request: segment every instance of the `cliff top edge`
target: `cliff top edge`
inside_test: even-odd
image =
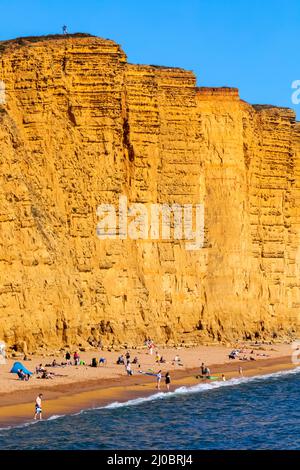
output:
[[[120,45],[112,39],[100,37],[89,33],[80,32],[68,34],[53,34],[37,36],[24,36],[0,41],[0,54],[7,50],[29,46],[35,44],[51,42],[57,41],[61,44],[61,41],[76,39],[84,39],[99,42],[99,44],[108,44],[117,46],[117,50],[123,57],[127,63],[128,71],[136,69],[148,71],[158,71],[174,73],[182,76],[186,75],[186,78],[196,82],[196,77],[193,70],[188,70],[178,66],[170,66],[155,64],[140,64],[127,62],[127,58]],[[300,122],[296,120],[296,113],[292,108],[268,104],[254,104],[247,102],[240,98],[238,88],[229,86],[215,86],[211,87],[203,86],[197,86],[195,82],[190,85],[195,87],[196,94],[198,99],[206,99],[210,97],[217,99],[234,100],[242,102],[252,107],[255,111],[259,112],[278,113],[287,117],[298,124]]]
[[[58,41],[72,39],[98,39],[99,41],[103,41],[117,44],[113,40],[106,38],[102,38],[88,33],[76,32],[78,33],[66,34],[53,34],[38,36],[27,36],[14,38],[6,40],[0,41],[0,53],[11,46],[26,46],[39,43],[51,41]]]

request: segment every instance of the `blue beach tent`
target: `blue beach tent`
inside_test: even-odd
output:
[[[28,371],[25,366],[21,363],[19,362],[15,362],[13,365],[13,366],[10,372],[13,373],[17,373],[20,368],[25,374],[33,375],[32,374],[32,372]]]

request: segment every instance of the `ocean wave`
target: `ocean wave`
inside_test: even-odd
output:
[[[258,381],[264,381],[266,380],[280,378],[284,376],[300,373],[300,367],[290,370],[277,372],[264,375],[234,378],[224,381],[217,381],[209,383],[200,383],[191,387],[183,386],[178,388],[170,392],[158,392],[146,397],[141,397],[123,402],[113,402],[105,406],[93,408],[94,409],[114,409],[122,407],[135,406],[151,401],[163,399],[168,399],[175,396],[200,393],[218,389],[224,387],[230,387]],[[87,410],[82,410],[81,412],[89,411]]]
[[[160,391],[145,397],[140,397],[123,402],[116,401],[104,406],[83,409],[78,412],[70,414],[69,416],[74,416],[84,414],[91,411],[107,409],[116,409],[124,407],[128,407],[141,405],[145,403],[157,400],[163,400],[182,395],[194,394],[217,390],[217,389],[236,386],[254,382],[267,381],[267,380],[279,378],[300,373],[300,366],[291,370],[281,371],[268,374],[249,377],[242,377],[234,378],[224,381],[216,381],[209,383],[201,383],[191,386],[182,386],[177,388],[173,391],[165,392]],[[49,418],[41,420],[34,420],[17,425],[13,425],[1,428],[0,427],[0,432],[6,431],[12,429],[19,429],[45,422],[53,421],[68,416],[63,414],[61,415],[51,415]]]
[[[67,415],[64,414],[60,415],[53,415],[46,419],[45,421],[50,421],[62,418],[66,416]]]
[[[13,429],[19,429],[26,428],[29,426],[36,425],[36,424],[50,421],[57,420],[57,419],[65,417],[67,415],[61,414],[63,415],[52,415],[49,417],[45,419],[39,420],[40,419],[35,420],[33,419],[30,421],[22,423],[18,425],[12,425],[0,428],[0,432],[1,432]]]

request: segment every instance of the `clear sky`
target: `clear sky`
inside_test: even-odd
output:
[[[196,73],[199,86],[235,86],[239,88],[241,98],[253,103],[275,104],[294,108],[300,119],[300,104],[296,105],[292,103],[292,82],[300,79],[300,0],[137,0],[0,0],[0,13],[1,17],[0,40],[29,35],[38,35],[60,33],[62,25],[66,23],[69,32],[86,32],[99,36],[112,39],[121,44],[128,57],[128,62],[176,66],[192,70]]]

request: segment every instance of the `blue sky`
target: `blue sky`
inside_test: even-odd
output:
[[[178,66],[192,70],[196,73],[199,86],[235,86],[239,88],[241,98],[253,103],[262,103],[293,107],[300,117],[300,104],[296,105],[292,103],[291,96],[293,91],[291,85],[294,80],[300,80],[300,62],[299,55],[300,33],[300,0],[150,0],[79,0],[0,0],[1,21],[0,40],[8,39],[21,36],[60,33],[62,24],[67,24],[69,32],[86,32],[103,37],[112,39],[121,44],[128,57],[128,62]]]

